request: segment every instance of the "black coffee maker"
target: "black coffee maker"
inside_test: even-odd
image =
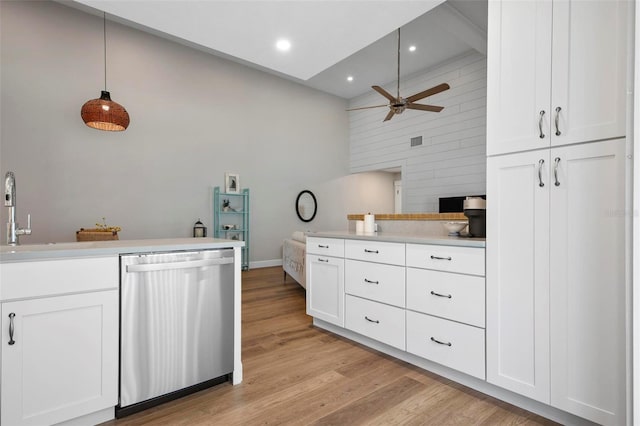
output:
[[[467,197],[463,203],[463,211],[469,221],[468,231],[471,237],[486,238],[486,200],[479,197]]]

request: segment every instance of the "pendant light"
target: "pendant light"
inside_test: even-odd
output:
[[[111,100],[110,94],[106,89],[106,78],[107,74],[106,69],[106,13],[103,11],[103,28],[104,50],[104,68],[105,90],[101,91],[100,98],[89,100],[82,107],[81,112],[81,116],[86,125],[99,130],[110,131],[124,131],[128,126],[130,122],[129,114],[123,106]]]

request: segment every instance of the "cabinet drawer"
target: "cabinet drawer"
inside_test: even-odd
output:
[[[117,255],[107,257],[62,259],[8,263],[4,263],[0,268],[0,301],[12,300],[25,298],[49,296],[70,293],[94,291],[98,290],[115,289],[119,288],[119,259]]]
[[[348,259],[345,263],[345,288],[347,293],[369,299],[405,308],[405,268],[401,266],[390,265],[359,261]]]
[[[345,327],[360,334],[405,351],[405,310],[399,308],[347,295],[346,298],[346,304]]]
[[[474,327],[410,311],[406,311],[407,351],[424,358],[484,380],[485,376],[485,330]]]
[[[437,270],[484,276],[485,272],[485,252],[484,248],[478,248],[451,246],[429,245],[407,244],[407,266]]]
[[[306,249],[307,253],[338,257],[344,257],[344,240],[342,239],[311,237],[307,237],[306,244]]]
[[[484,328],[485,324],[485,281],[484,277],[457,274],[423,269],[407,268],[407,308],[413,310]]]
[[[345,257],[352,259],[381,263],[392,264],[405,266],[405,244],[401,243],[395,243],[361,240],[345,240]]]

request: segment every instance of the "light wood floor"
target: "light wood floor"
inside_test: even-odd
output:
[[[515,425],[552,425],[550,421],[430,373],[314,327],[305,312],[305,291],[289,277],[283,284],[282,268],[274,267],[243,272],[242,328],[244,379],[242,384],[236,386],[226,383],[119,420],[108,422],[104,425],[253,425],[278,424],[304,425]]]

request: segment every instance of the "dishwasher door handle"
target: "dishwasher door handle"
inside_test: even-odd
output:
[[[144,272],[157,271],[181,269],[214,266],[233,263],[234,259],[231,257],[226,257],[222,258],[218,258],[177,262],[154,263],[150,264],[141,264],[127,265],[126,270],[128,272]]]

